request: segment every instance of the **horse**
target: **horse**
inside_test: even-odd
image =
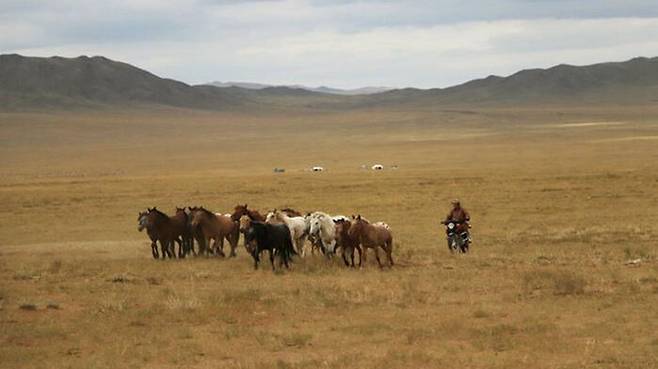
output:
[[[157,247],[157,243],[158,239],[157,234],[154,228],[150,226],[147,215],[150,210],[150,207],[147,211],[139,212],[138,219],[138,231],[141,232],[145,229],[147,230],[147,234],[151,241],[151,245],[153,258],[158,259],[159,257]]]
[[[269,224],[284,224],[283,221],[277,218],[275,218],[275,213],[276,209],[273,210],[268,212],[265,217],[265,222]]]
[[[275,271],[274,260],[275,255],[280,257],[280,265],[285,264],[286,268],[289,268],[289,264],[295,251],[292,243],[291,232],[285,224],[270,224],[257,221],[252,221],[245,235],[245,243],[256,245],[250,252],[254,260],[254,269],[258,269],[258,265],[260,261],[260,253],[265,250],[269,250],[269,256],[273,271]]]
[[[160,242],[161,251],[163,259],[167,257],[171,258],[175,258],[174,243],[175,241],[180,243],[179,237],[180,235],[180,229],[172,222],[171,218],[155,208],[148,208],[146,213],[140,213],[138,231],[142,231],[145,227],[147,229],[147,233],[152,242],[151,244],[153,257],[158,258],[157,246],[156,241]]]
[[[343,219],[335,221],[336,235],[336,246],[341,248],[343,260],[346,266],[350,266],[347,256],[349,256],[351,261],[351,267],[355,267],[354,258],[354,250],[356,249],[359,254],[359,267],[362,267],[362,250],[360,246],[358,237],[350,237],[349,230],[351,226],[351,221]]]
[[[199,208],[192,208],[191,215],[192,218],[191,225],[198,235],[203,235],[203,248],[205,252],[211,239],[214,239],[213,247],[220,256],[224,256],[223,247],[225,238],[228,241],[231,247],[230,257],[235,257],[239,234],[239,227],[237,223],[232,221],[230,217],[213,213],[202,207]]]
[[[392,257],[393,240],[392,235],[389,229],[381,225],[373,225],[359,215],[353,218],[348,234],[350,237],[358,239],[363,248],[363,261],[365,262],[367,258],[367,249],[373,247],[380,269],[382,266],[379,256],[378,249],[380,246],[386,253],[389,263],[389,267],[393,267],[394,263]]]
[[[303,257],[305,255],[304,250],[304,243],[308,234],[308,230],[307,223],[304,217],[290,217],[276,208],[272,213],[272,215],[266,223],[273,224],[281,223],[286,225],[289,230],[297,252]]]
[[[249,230],[251,227],[251,222],[252,222],[251,218],[247,215],[244,215],[240,218],[239,223],[239,232],[246,236],[246,234]],[[248,244],[245,237],[245,239],[244,246],[249,253],[251,253],[251,251],[254,246],[253,244]]]
[[[301,217],[302,215],[301,213],[291,208],[287,207],[279,210],[284,213],[290,217]]]
[[[251,220],[264,222],[266,220],[264,216],[260,214],[257,210],[248,209],[246,202],[243,206],[239,204],[235,206],[234,211],[231,216],[231,220],[238,222],[242,216],[247,215]]]
[[[191,252],[194,252],[193,245],[193,241],[190,222],[188,213],[182,208],[176,207],[176,211],[174,216],[170,218],[173,224],[176,228],[180,236],[182,243],[179,243],[179,252],[178,257],[183,258]]]
[[[265,222],[267,222],[271,224],[280,224],[284,223],[280,220],[274,217],[274,212],[277,210],[275,209],[266,214],[265,218]],[[278,210],[283,213],[289,217],[304,217],[301,213],[291,208],[284,208]]]
[[[309,227],[309,237],[314,241],[313,244],[317,244],[325,255],[329,256],[335,252],[336,240],[336,233],[335,224],[331,216],[322,212],[314,212],[306,217]]]

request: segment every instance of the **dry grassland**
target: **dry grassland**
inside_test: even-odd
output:
[[[658,109],[653,107],[611,107],[476,110],[360,111],[338,113],[249,115],[175,111],[151,111],[0,115],[0,363],[1,368],[589,368],[658,368],[658,141]],[[153,205],[170,213],[176,205],[202,205],[223,213],[242,202],[262,210],[286,205],[306,211],[322,210],[335,214],[359,214],[389,223],[394,231],[396,267],[379,271],[373,256],[362,270],[347,270],[340,261],[311,257],[295,262],[290,272],[255,271],[243,247],[235,259],[203,258],[154,262],[145,235],[137,232],[137,212]],[[438,222],[455,196],[472,212],[474,244],[468,256],[449,254]],[[361,164],[399,165],[399,170],[363,171]],[[328,168],[323,174],[303,171],[314,164]],[[284,174],[272,174],[273,167],[287,168]]]

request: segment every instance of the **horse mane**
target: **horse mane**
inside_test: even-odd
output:
[[[153,207],[152,212],[154,212],[160,217],[167,218],[168,220],[169,216],[159,210],[155,208],[154,209]]]
[[[212,217],[216,216],[216,214],[208,210],[203,207],[201,207],[197,209],[200,210],[207,216],[212,216]]]
[[[291,207],[288,207],[280,209],[280,211],[286,213],[286,215],[298,217],[298,216],[302,216],[302,214],[294,209],[290,208]]]
[[[256,216],[262,217],[262,216],[257,210],[245,208],[246,212],[249,217],[253,219]]]

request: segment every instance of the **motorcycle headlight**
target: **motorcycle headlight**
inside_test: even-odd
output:
[[[448,223],[448,229],[449,229],[451,230],[455,228],[455,224],[451,222],[452,223]]]

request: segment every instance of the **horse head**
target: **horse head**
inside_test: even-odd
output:
[[[362,233],[364,228],[365,228],[365,221],[362,219],[360,214],[355,217],[356,216],[352,215],[352,219],[349,230],[348,231],[348,235],[353,238],[357,237]]]
[[[150,212],[151,211],[143,211],[145,212],[140,212],[138,218],[138,231],[141,232],[149,225],[149,221],[148,216]]]
[[[243,215],[239,220],[239,231],[243,233],[246,233],[247,231],[251,226],[251,218],[247,215]]]
[[[239,221],[241,217],[248,214],[248,210],[246,202],[243,206],[239,204],[234,207],[234,212],[232,213],[231,218],[234,221]]]

